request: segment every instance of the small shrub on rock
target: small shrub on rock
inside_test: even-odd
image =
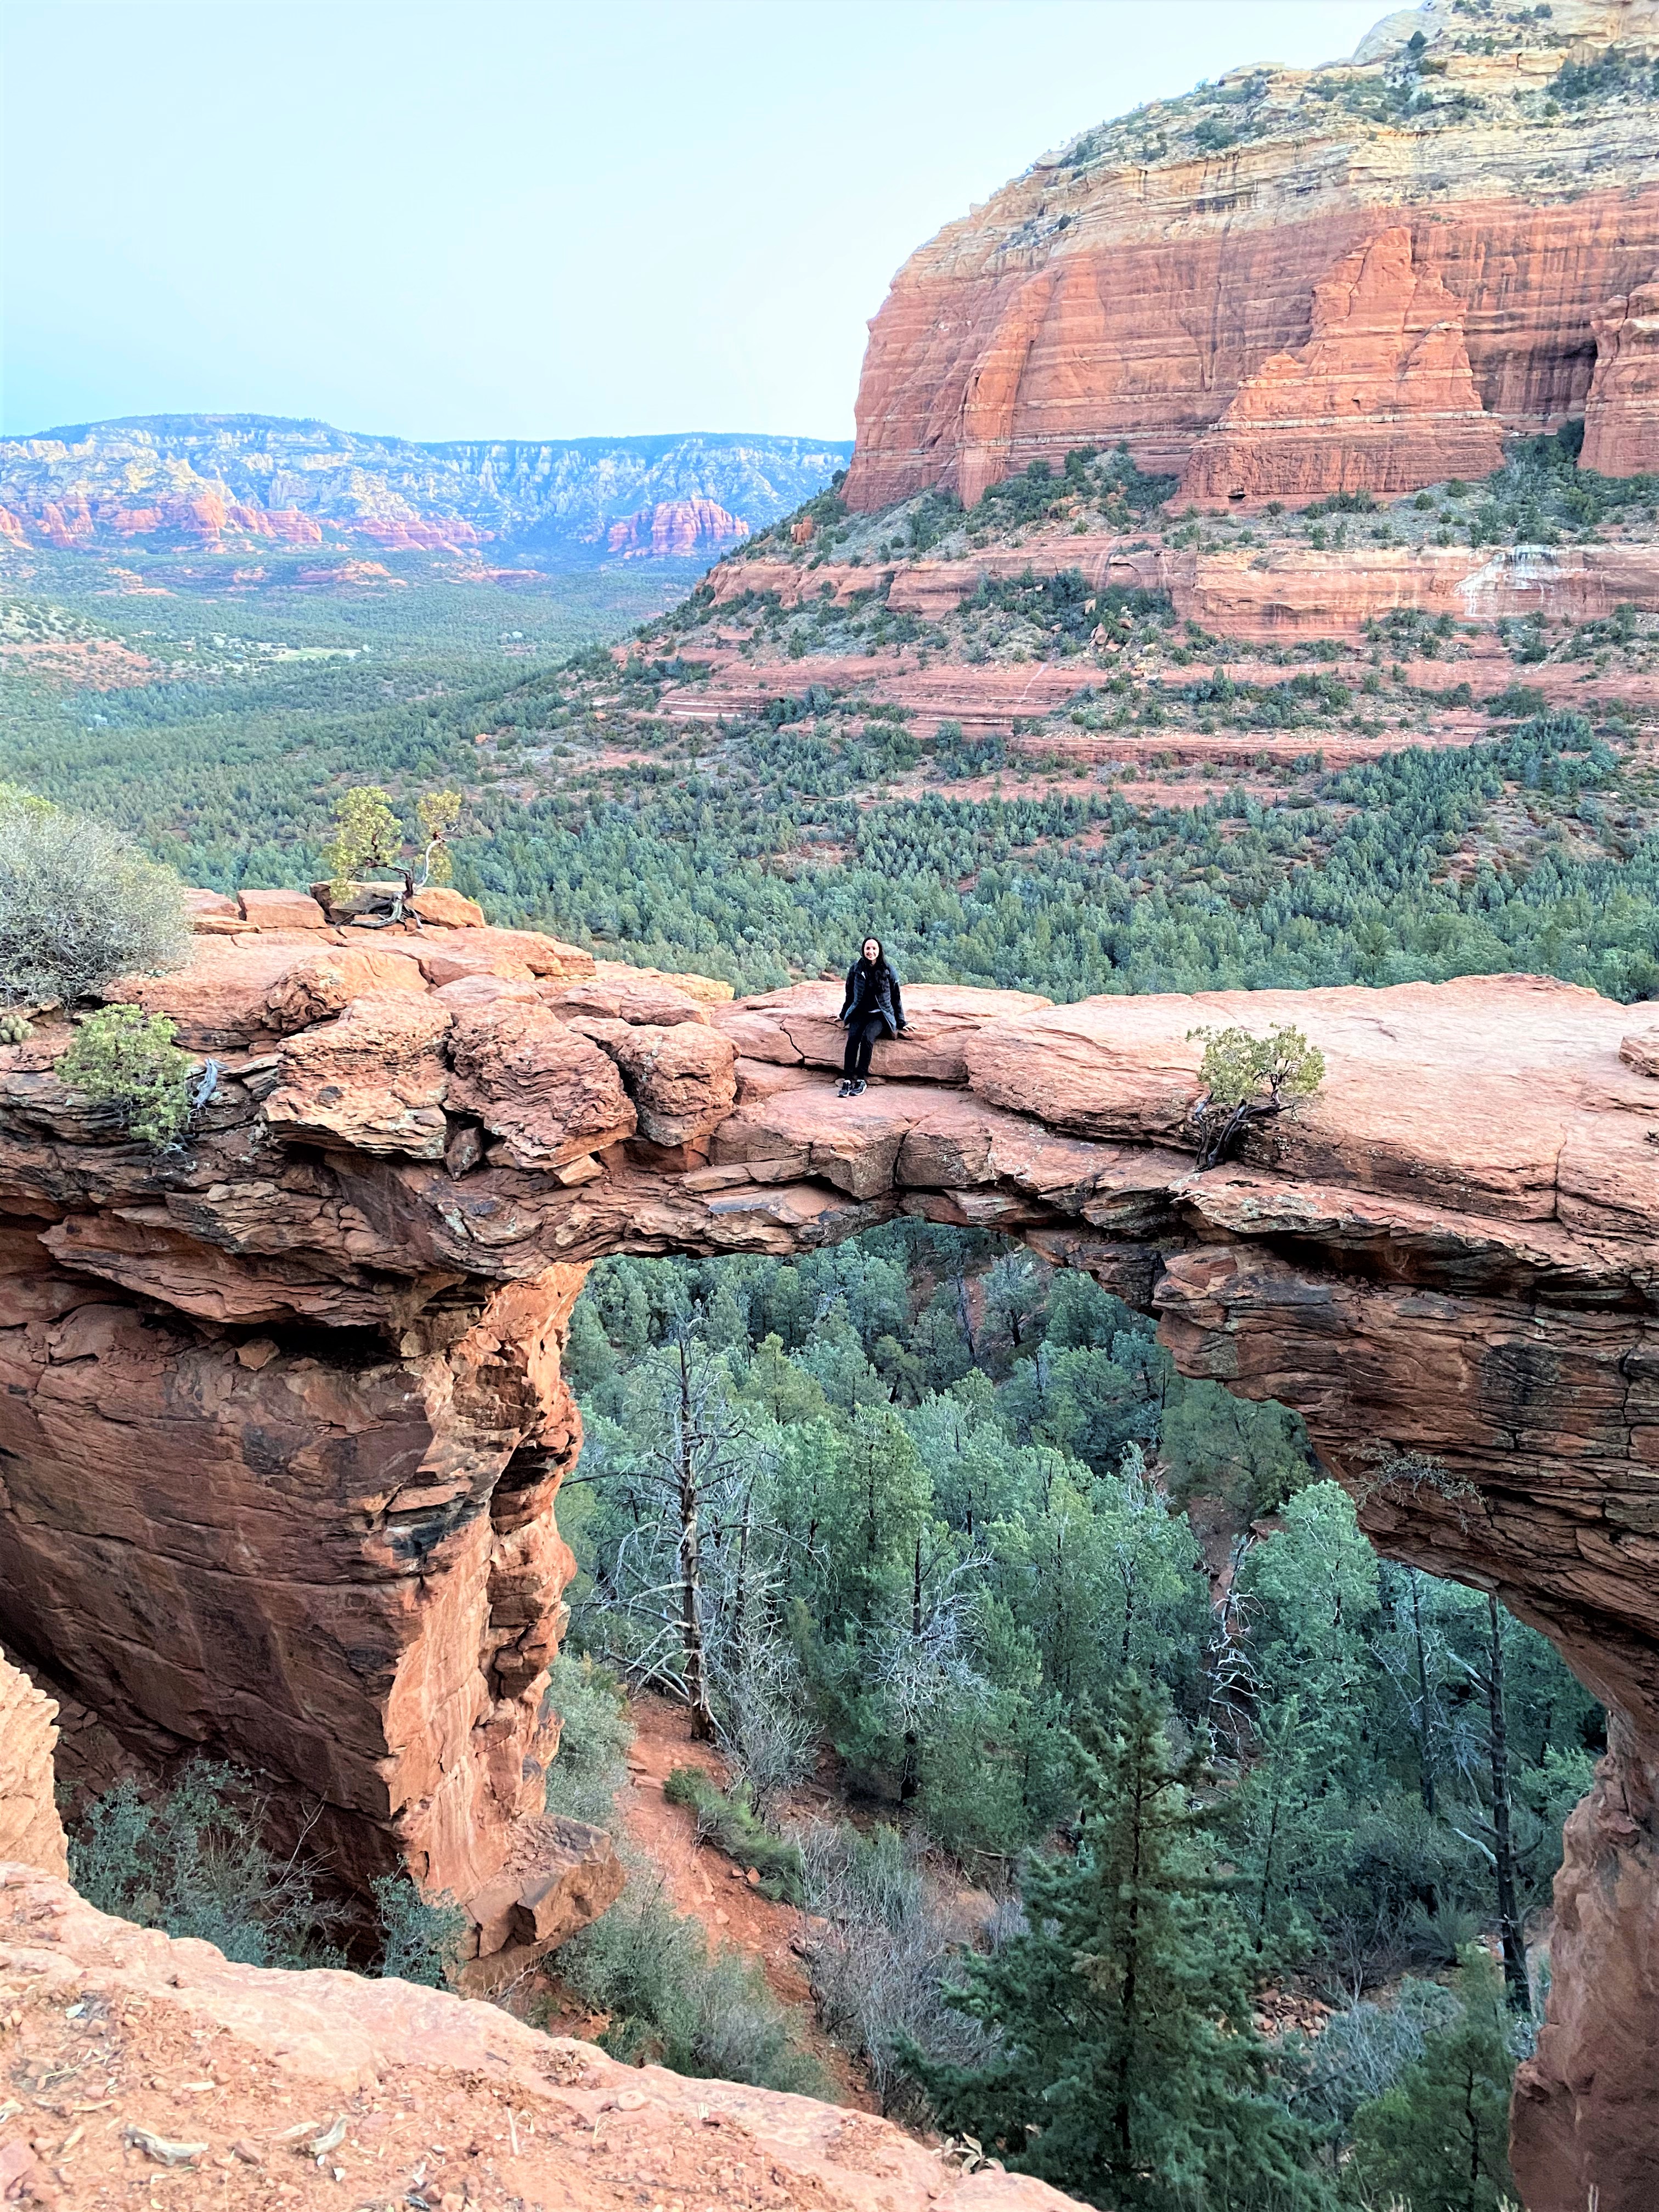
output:
[[[195,1062],[175,1044],[176,1025],[165,1015],[149,1016],[135,1006],[117,1005],[92,1014],[82,1025],[72,1046],[57,1063],[57,1073],[65,1086],[115,1108],[122,1115],[129,1136],[160,1150],[176,1146],[189,1125],[191,1111],[191,1079]]]
[[[1227,1159],[1251,1121],[1276,1117],[1318,1090],[1326,1075],[1324,1056],[1298,1029],[1276,1024],[1266,1037],[1257,1037],[1242,1027],[1204,1028],[1188,1032],[1188,1037],[1205,1043],[1199,1079],[1204,1087],[1189,1115],[1198,1136],[1200,1168],[1209,1168]]]
[[[344,1916],[317,1893],[318,1873],[297,1850],[286,1856],[269,1850],[263,1839],[270,1814],[270,1800],[245,1775],[228,1766],[197,1759],[185,1767],[170,1790],[154,1800],[144,1799],[131,1778],[125,1778],[88,1807],[70,1851],[71,1876],[80,1894],[100,1911],[179,1936],[204,1939],[240,1964],[300,1967],[345,1963],[336,1942]]]
[[[0,788],[0,999],[13,1005],[70,1001],[96,991],[121,974],[163,974],[183,965],[189,955],[192,927],[177,876],[137,853],[114,829],[88,817],[63,811]]]

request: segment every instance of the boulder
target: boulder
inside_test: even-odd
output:
[[[281,1079],[264,1105],[264,1121],[283,1140],[338,1146],[371,1155],[398,1155],[422,1160],[441,1160],[449,1133],[442,1105],[448,1078],[441,1046],[453,1022],[448,1010],[426,996],[395,990],[352,1000],[337,1020],[293,1037],[283,1047]]]
[[[246,920],[235,898],[209,889],[188,888],[183,893],[184,904],[192,918],[192,929],[198,933],[207,935],[238,933],[253,929],[257,925]]]
[[[714,1130],[731,1111],[736,1101],[735,1049],[728,1038],[700,1020],[665,1027],[623,1022],[590,1024],[586,1031],[614,1060],[638,1114],[638,1135],[653,1144],[669,1147],[684,1145]]]
[[[361,950],[341,947],[303,955],[271,984],[265,995],[267,1025],[276,1035],[286,1036],[341,1013],[354,1000],[374,994],[402,993],[425,995],[428,988],[418,963],[411,958],[369,946]]]
[[[258,928],[325,928],[329,919],[321,905],[307,890],[291,889],[243,889],[238,894],[243,917]]]
[[[608,1831],[574,1819],[545,1817],[522,1822],[515,1832],[513,1854],[504,1871],[467,1901],[474,1931],[464,1941],[474,1947],[461,1960],[456,1984],[466,1996],[483,1996],[497,1991],[532,1968],[536,1960],[601,1916],[622,1894],[628,1876]]]
[[[408,905],[424,924],[455,928],[479,928],[485,926],[485,917],[481,906],[447,885],[428,884],[417,889]]]
[[[552,1169],[635,1134],[637,1116],[616,1068],[595,1043],[561,1022],[543,1006],[507,1000],[465,1011],[456,1017],[451,1048],[454,1072],[447,1096],[452,1111],[475,1115],[489,1133],[501,1142],[513,1165]]]

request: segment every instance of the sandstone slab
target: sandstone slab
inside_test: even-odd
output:
[[[986,2169],[969,2174],[888,2120],[805,2097],[623,2064],[589,2044],[546,2035],[500,2008],[406,1983],[330,1970],[290,1972],[228,1964],[213,1945],[144,1929],[95,1912],[60,1881],[27,1867],[0,1868],[0,1956],[27,1994],[12,2045],[16,2062],[39,2076],[110,2041],[66,2014],[89,1986],[107,1992],[131,2061],[75,2159],[76,2195],[98,2203],[127,2202],[134,2179],[121,2140],[129,2125],[178,2135],[178,2095],[149,2085],[200,2075],[204,2043],[212,2050],[216,2094],[191,2106],[191,2138],[209,2142],[203,2169],[168,2194],[207,2191],[234,2204],[258,2201],[279,2181],[296,2205],[351,2195],[294,2152],[295,2131],[341,2121],[340,2168],[386,2200],[384,2177],[423,2171],[459,2179],[453,2146],[488,2145],[466,2184],[479,2200],[605,2212],[636,2198],[642,2172],[668,2205],[765,2205],[778,2212],[1077,2212],[1073,2202],[1039,2182]],[[18,2172],[56,2194],[46,2169],[32,2160]],[[238,2141],[252,2148],[257,2166],[228,2154]]]
[[[487,973],[517,977],[526,975],[562,980],[591,977],[595,970],[592,957],[580,948],[567,945],[538,933],[484,927],[471,928],[463,934],[418,939],[418,957],[429,981],[438,986],[465,975]]]
[[[904,1036],[876,1043],[872,1072],[892,1079],[959,1083],[965,1079],[964,1048],[968,1039],[981,1028],[1024,1011],[1035,1012],[1052,1003],[1039,994],[989,991],[956,986],[920,985],[905,988],[903,998],[908,1028]],[[845,988],[839,981],[804,984],[735,1002],[729,1009],[715,1008],[712,1018],[743,1056],[750,1060],[841,1069],[848,1040],[838,1018]]]
[[[294,1037],[283,1047],[278,1085],[264,1103],[264,1118],[273,1133],[289,1141],[337,1144],[364,1153],[434,1159],[441,1158],[448,1137],[443,1104],[449,1078],[442,1048],[453,1019],[447,1009],[422,996],[399,990],[353,1000],[337,1021]]]
[[[239,902],[243,917],[258,928],[320,929],[327,927],[329,918],[308,890],[287,889],[242,889],[239,893]]]
[[[448,1093],[452,1111],[475,1115],[489,1133],[504,1145],[512,1165],[553,1168],[633,1135],[637,1116],[614,1065],[595,1044],[561,1022],[544,1007],[507,1000],[463,1012],[456,1018],[452,1049],[454,1073]]]
[[[668,1028],[682,1023],[708,1023],[708,1003],[663,980],[628,981],[611,975],[591,979],[545,983],[540,988],[543,1002],[562,1019],[581,1017]]]

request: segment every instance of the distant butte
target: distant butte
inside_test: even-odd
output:
[[[1547,15],[1436,3],[1387,18],[1350,62],[1309,71],[1249,69],[1091,131],[1041,161],[909,257],[874,321],[860,388],[848,503],[872,511],[938,484],[972,504],[987,485],[1037,460],[1125,439],[1141,469],[1180,473],[1193,499],[1245,501],[1365,490],[1390,494],[1496,467],[1502,437],[1585,418],[1588,465],[1615,476],[1659,469],[1659,173],[1650,105],[1623,99],[1659,54],[1659,7],[1651,0],[1559,0]]]

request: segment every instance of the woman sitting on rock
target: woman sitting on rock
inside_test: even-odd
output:
[[[865,939],[860,955],[848,972],[845,1000],[839,1018],[848,1031],[843,1077],[837,1095],[843,1097],[860,1095],[865,1091],[874,1042],[903,1034],[907,1026],[902,1012],[900,981],[885,957],[880,941],[873,936]]]

